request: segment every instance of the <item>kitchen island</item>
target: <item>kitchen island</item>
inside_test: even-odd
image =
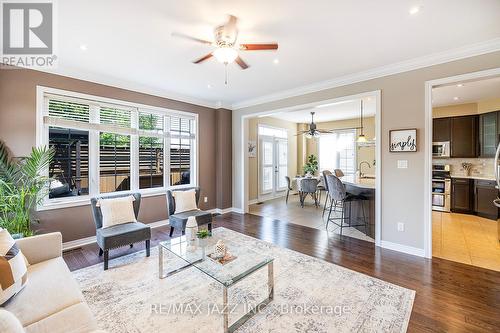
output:
[[[375,179],[371,178],[360,178],[353,176],[345,176],[340,178],[346,188],[346,192],[356,195],[362,195],[369,200],[363,201],[355,201],[351,203],[351,224],[363,224],[363,220],[362,205],[364,205],[365,214],[368,221],[368,227],[360,226],[354,228],[364,233],[371,238],[375,240]],[[349,213],[349,204],[347,204],[346,211],[347,217]]]

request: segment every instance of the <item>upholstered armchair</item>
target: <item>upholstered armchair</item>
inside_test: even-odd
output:
[[[132,194],[129,193],[123,194],[99,197],[91,199],[91,203],[93,218],[96,228],[96,236],[99,247],[99,256],[104,255],[104,270],[108,270],[109,250],[124,246],[128,246],[132,247],[134,243],[145,241],[146,249],[146,256],[150,257],[150,250],[151,228],[143,223],[135,221],[130,221],[129,223],[125,223],[103,228],[103,218],[101,210],[98,204],[99,199],[123,198],[131,195],[134,197],[133,206],[135,217],[137,220],[139,212],[141,200],[141,193],[136,193]]]
[[[200,196],[200,187],[190,187],[188,188],[184,188],[172,190],[167,190],[167,207],[169,216],[170,232],[170,236],[171,238],[175,229],[181,230],[182,234],[184,234],[188,217],[194,216],[196,219],[198,225],[208,225],[208,229],[211,233],[212,229],[212,213],[204,211],[199,209],[186,211],[178,213],[175,213],[176,209],[175,199],[173,193],[173,192],[178,191],[182,191],[195,190],[196,204],[198,207]]]

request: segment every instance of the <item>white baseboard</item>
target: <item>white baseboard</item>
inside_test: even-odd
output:
[[[382,240],[380,246],[383,248],[400,252],[412,255],[421,257],[425,257],[425,253],[424,249],[417,248],[400,244],[395,243]]]
[[[259,199],[253,199],[248,201],[248,205],[253,205],[258,203],[259,201]]]
[[[217,208],[209,210],[209,212],[219,214],[224,214],[228,213],[233,212],[233,209],[235,208],[230,207],[228,208],[223,209]]]
[[[91,244],[96,242],[96,236],[92,236],[84,238],[75,240],[63,243],[63,251],[65,251],[77,248],[86,245]],[[169,223],[168,218],[167,220],[163,220],[147,224],[152,228],[157,228],[159,227],[168,225]]]

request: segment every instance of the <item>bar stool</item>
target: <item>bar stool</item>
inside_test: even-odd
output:
[[[329,195],[331,199],[329,212],[326,227],[327,229],[330,222],[340,227],[340,235],[342,235],[343,227],[351,227],[364,226],[366,231],[368,230],[368,222],[366,218],[364,206],[364,202],[369,199],[362,195],[356,195],[346,192],[345,185],[341,182],[339,178],[333,175],[327,175],[326,179]],[[361,205],[363,217],[363,224],[351,224],[351,206],[353,201],[361,201]],[[336,212],[337,207],[342,207],[342,212],[341,217],[331,217],[332,210]],[[349,203],[348,209],[350,214],[346,217],[346,203]],[[347,225],[343,225],[345,220],[347,220]],[[340,219],[340,224],[336,221]]]
[[[323,218],[326,210],[327,209],[329,209],[330,207],[327,208],[327,203],[329,199],[328,184],[326,177],[328,175],[332,175],[332,172],[328,170],[325,170],[322,172],[323,176],[323,182],[325,189],[326,194],[325,197],[325,201],[323,210],[322,215]]]

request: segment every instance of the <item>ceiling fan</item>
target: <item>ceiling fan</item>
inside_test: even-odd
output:
[[[300,131],[295,135],[304,135],[308,138],[318,138],[322,134],[330,134],[334,131],[330,130],[322,129],[318,129],[315,123],[314,122],[314,116],[315,112],[310,112],[311,116],[311,122],[309,125],[309,130]]]
[[[230,63],[235,62],[244,70],[248,68],[249,66],[239,55],[238,51],[250,51],[273,50],[278,50],[278,43],[264,43],[240,44],[237,42],[238,38],[237,17],[232,15],[228,15],[228,21],[214,29],[214,40],[212,41],[202,39],[190,36],[186,34],[173,31],[172,36],[188,39],[202,44],[214,46],[214,50],[198,59],[194,60],[192,63],[199,64],[213,57],[214,57],[220,62],[226,65]]]

